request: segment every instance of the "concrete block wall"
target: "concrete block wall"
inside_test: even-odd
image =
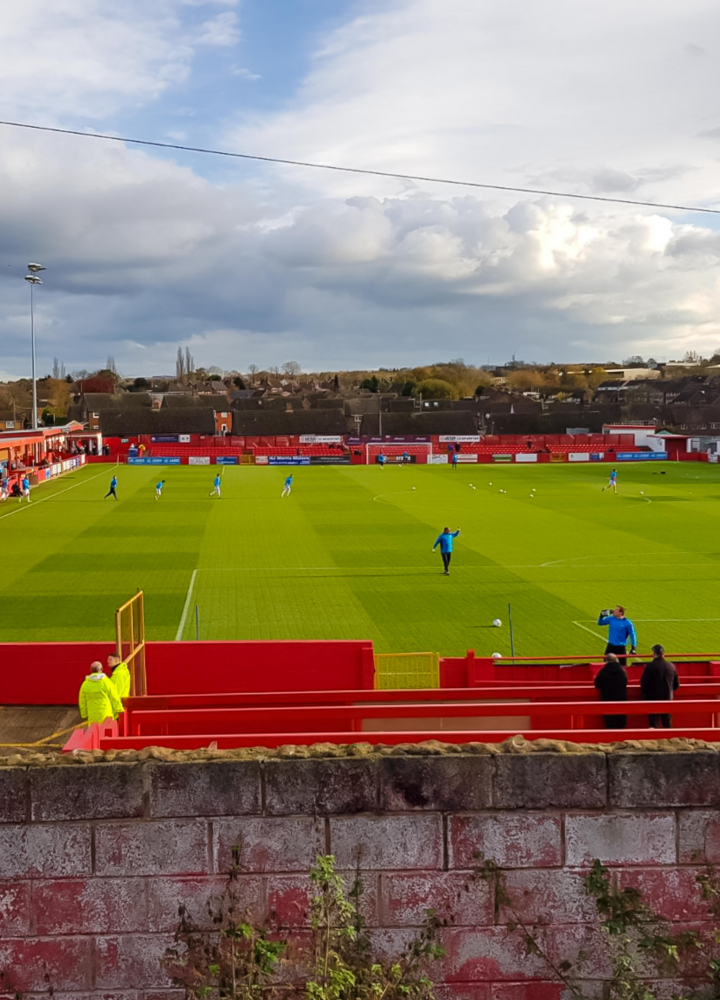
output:
[[[453,920],[443,934],[448,956],[434,968],[440,1000],[562,1000],[541,959],[525,955],[521,938],[507,928],[512,916],[495,900],[491,884],[470,880],[477,850],[506,869],[507,885],[527,921],[536,922],[548,950],[560,960],[586,951],[589,993],[600,995],[604,966],[590,899],[582,891],[581,876],[595,857],[617,870],[622,885],[637,885],[669,920],[696,925],[707,918],[693,882],[705,861],[720,862],[720,754],[711,749],[680,752],[575,752],[405,754],[397,752],[367,757],[233,759],[216,753],[200,760],[139,760],[0,768],[0,966],[28,996],[47,995],[48,975],[57,999],[166,1000],[176,995],[158,963],[172,939],[179,903],[186,904],[199,924],[208,923],[207,901],[221,895],[234,844],[241,844],[241,895],[259,921],[272,911],[286,927],[306,928],[310,893],[307,873],[317,853],[333,853],[341,870],[362,872],[364,916],[382,950],[397,948],[420,924],[428,906]]]

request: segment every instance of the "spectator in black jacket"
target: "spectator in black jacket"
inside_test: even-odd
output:
[[[610,653],[605,656],[605,663],[595,678],[594,685],[600,693],[601,701],[627,701],[627,674],[617,655]],[[609,729],[625,729],[627,719],[626,715],[605,715],[604,720],[605,727]]]
[[[643,700],[666,701],[672,701],[674,692],[679,688],[679,680],[677,671],[675,666],[664,658],[664,646],[657,644],[651,648],[654,655],[653,661],[645,666],[640,682],[641,692]],[[648,725],[652,728],[671,728],[672,722],[670,713],[648,714]]]

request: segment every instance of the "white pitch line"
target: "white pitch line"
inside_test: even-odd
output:
[[[380,494],[373,497],[373,503],[384,497],[394,495],[400,495],[405,493],[414,492],[411,488],[410,490],[398,491],[389,492],[385,494]]]
[[[35,503],[35,505],[55,498],[64,493],[86,484],[108,473],[104,471],[94,476],[77,483],[72,486],[60,491],[54,493],[39,500],[28,503],[25,508],[19,505],[17,509],[0,515],[1,520],[19,512],[24,509],[31,509]]]
[[[573,621],[572,623],[589,633],[595,637],[601,640],[605,640],[606,637],[601,635],[577,621]]]
[[[194,569],[192,574],[186,598],[181,618],[176,635],[175,641],[181,641],[184,630],[193,592],[195,582],[198,570]]]

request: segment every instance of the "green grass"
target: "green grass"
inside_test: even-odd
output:
[[[296,468],[293,496],[280,500],[284,468],[227,467],[221,501],[209,498],[214,468],[119,468],[119,502],[104,498],[112,467],[94,465],[36,489],[32,505],[8,501],[0,507],[0,537],[4,571],[0,585],[0,641],[110,639],[114,610],[138,588],[145,590],[148,638],[175,640],[186,603],[189,609],[182,638],[195,638],[194,604],[198,604],[202,639],[372,639],[378,652],[434,650],[450,656],[474,647],[480,654],[509,653],[508,603],[512,604],[517,655],[592,653],[602,651],[606,633],[595,625],[600,608],[623,602],[637,626],[642,651],[658,640],[673,652],[720,649],[720,608],[717,601],[720,562],[720,468],[701,464],[640,463],[619,466],[619,494],[601,493],[609,468],[595,465],[536,466],[386,467]],[[442,576],[440,556],[430,549],[443,525],[461,526],[449,578]],[[154,484],[163,475],[167,481],[162,501],[154,501]],[[500,630],[489,625],[496,616],[504,621]]]

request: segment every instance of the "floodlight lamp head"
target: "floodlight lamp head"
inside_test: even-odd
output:
[[[46,270],[44,266],[38,263],[29,263],[27,266],[31,272],[35,273]]]
[[[42,284],[42,280],[33,274],[27,274],[24,279],[28,282],[34,284]]]

